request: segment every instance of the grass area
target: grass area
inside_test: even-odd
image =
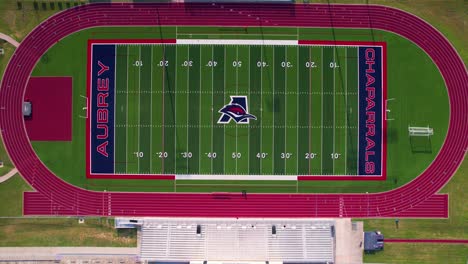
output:
[[[468,236],[468,204],[464,202],[468,199],[468,194],[466,190],[468,187],[468,156],[464,161],[449,183],[445,186],[441,192],[449,194],[449,219],[399,219],[399,228],[397,229],[395,225],[394,219],[364,219],[364,226],[366,231],[377,230],[382,231],[386,238],[408,238],[431,239],[466,239]],[[466,263],[468,256],[468,245],[424,244],[397,244],[391,243],[385,245],[385,250],[372,255],[365,255],[364,260],[368,262],[413,263]]]
[[[468,245],[450,244],[431,244],[427,243],[423,244],[419,243],[387,243],[383,252],[379,252],[375,254],[364,254],[364,263],[403,263],[420,264],[439,263],[462,264],[468,263]]]
[[[396,120],[388,123],[388,180],[383,182],[377,181],[369,182],[361,181],[321,182],[315,181],[301,182],[297,188],[279,187],[283,190],[305,192],[372,192],[389,190],[402,185],[420,174],[434,158],[443,142],[448,124],[448,100],[444,82],[437,69],[428,56],[415,45],[407,40],[388,32],[373,31],[375,38],[388,42],[388,70],[390,74],[388,82],[388,98],[397,98],[390,107]],[[79,96],[85,94],[85,73],[81,70],[86,68],[86,39],[91,38],[114,38],[117,31],[126,33],[117,35],[121,38],[141,38],[155,33],[168,39],[176,35],[173,27],[156,28],[100,28],[81,31],[62,40],[47,52],[48,60],[39,62],[33,73],[34,76],[73,76],[74,113],[72,142],[33,142],[33,146],[46,165],[59,176],[73,184],[95,190],[120,190],[163,191],[198,191],[199,186],[205,191],[216,191],[219,187],[213,182],[205,181],[190,185],[183,181],[176,182],[185,184],[179,188],[168,182],[115,180],[87,180],[84,175],[85,169],[84,141],[85,121],[77,117],[81,112],[85,102]],[[288,36],[292,38],[308,39],[369,40],[372,36],[369,30],[299,29],[299,35],[290,34],[298,31],[290,28],[269,28],[262,30],[266,34],[277,34],[271,38]],[[424,153],[413,153],[407,135],[408,124],[430,124],[437,132],[432,139],[431,151]],[[189,32],[198,38],[209,37],[230,38],[232,33],[237,30],[248,36],[258,36],[261,30],[257,28],[245,29],[231,28],[227,35],[224,28],[192,27],[178,27],[178,33],[184,35]],[[247,186],[251,183],[237,182],[246,186],[247,192],[266,192],[269,188],[257,188],[258,186]],[[228,182],[222,187],[225,191],[229,190]],[[63,63],[65,59],[76,63]],[[238,190],[239,186],[233,186],[232,190]],[[70,48],[74,50],[73,54],[69,52]],[[270,181],[263,184],[275,184]],[[112,185],[119,185],[116,189]],[[143,188],[137,187],[147,185]]]
[[[0,204],[0,217],[22,216],[23,200],[23,192],[32,190],[29,186],[19,174],[15,175],[6,181],[0,184],[0,201],[6,201],[1,203]]]
[[[466,34],[466,20],[467,4],[465,0],[453,0],[449,1],[441,0],[413,0],[409,1],[381,0],[314,0],[309,3],[342,3],[365,4],[373,4],[384,5],[398,8],[411,13],[423,19],[435,27],[445,35],[451,42],[457,50],[466,63],[468,60],[468,34]],[[305,2],[307,1],[300,0],[297,2]]]
[[[58,7],[54,9],[49,8],[43,9],[42,6],[39,10],[35,10],[34,6],[33,1],[23,1],[22,9],[18,10],[17,1],[11,0],[0,1],[0,32],[7,34],[20,41],[35,27],[40,23],[50,16],[60,11]]]
[[[431,238],[436,239],[449,238],[466,239],[468,236],[468,204],[462,201],[468,200],[468,194],[466,191],[468,187],[468,156],[464,161],[449,183],[442,189],[441,193],[449,193],[449,219],[400,219],[398,230],[395,225],[394,219],[364,219],[364,224],[365,230],[378,230],[382,231],[386,238]]]
[[[3,163],[3,167],[0,168],[0,176],[2,176],[10,171],[14,167],[8,155],[4,146],[3,142],[0,136],[0,161],[4,162]]]
[[[137,241],[136,230],[132,230],[118,231],[113,228],[113,221],[109,219],[108,223],[105,219],[86,219],[84,224],[79,224],[77,218],[57,218],[53,219],[47,218],[29,218],[25,219],[15,218],[0,218],[0,247],[27,246],[48,246],[52,247],[65,246],[69,247],[74,246],[118,247],[136,247]]]

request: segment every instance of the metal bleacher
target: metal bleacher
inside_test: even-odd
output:
[[[144,219],[141,229],[140,252],[140,260],[177,261],[239,261],[312,262],[334,263],[334,250],[335,244],[332,229],[334,221],[312,220],[286,220],[218,219]],[[197,235],[197,225],[201,227]],[[275,225],[275,232],[272,230]]]

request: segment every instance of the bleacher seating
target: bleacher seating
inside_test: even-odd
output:
[[[331,221],[289,220],[279,222],[272,220],[261,221],[232,219],[202,220],[193,220],[145,219],[141,231],[141,260],[177,261],[203,261],[207,260],[214,261],[226,260],[235,261],[295,261],[334,262],[334,237],[332,237],[331,227],[335,223]],[[201,225],[201,235],[196,235],[196,225]],[[272,227],[276,225],[276,235],[272,231]]]

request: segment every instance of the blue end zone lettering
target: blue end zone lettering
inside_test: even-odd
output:
[[[91,122],[90,148],[91,154],[91,173],[114,173],[114,86],[115,78],[114,74],[115,64],[115,45],[93,45],[92,50],[91,91],[90,95],[91,99],[91,110],[90,114]]]
[[[383,123],[382,116],[383,92],[382,69],[382,47],[360,47],[359,50],[359,147],[358,170],[358,175],[375,176],[382,175],[382,137]]]

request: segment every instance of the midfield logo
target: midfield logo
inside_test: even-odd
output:
[[[248,113],[247,96],[230,96],[231,100],[230,103],[221,108],[218,112],[222,114],[220,118],[217,123],[220,124],[228,124],[232,119],[238,124],[249,124],[249,120],[252,119],[257,120],[256,116],[252,115]]]

